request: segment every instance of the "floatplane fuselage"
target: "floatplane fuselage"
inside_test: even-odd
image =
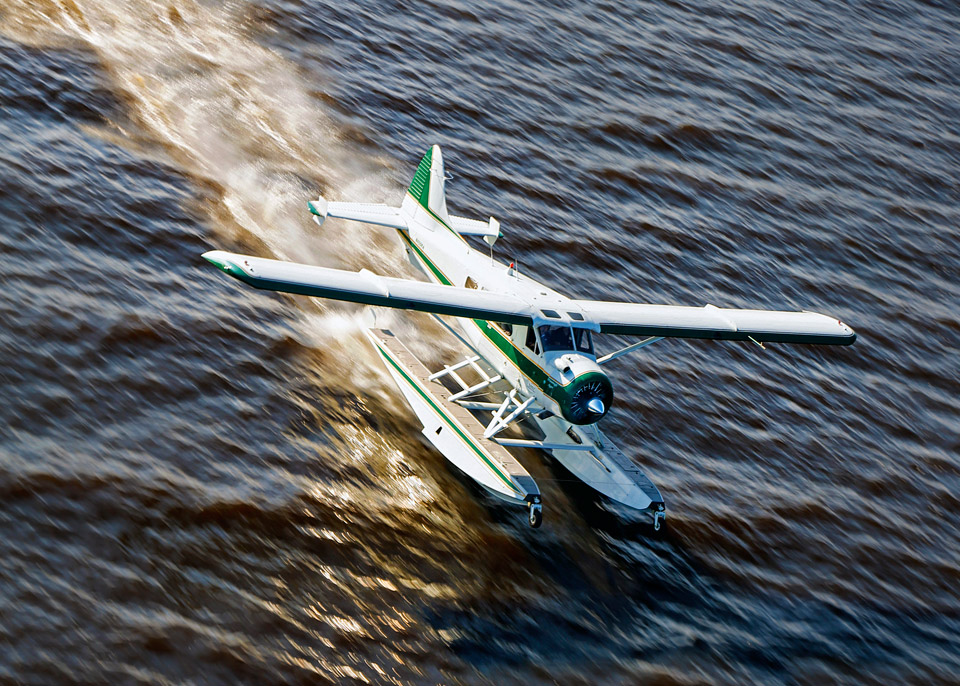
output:
[[[533,447],[546,450],[568,470],[607,497],[645,512],[656,529],[665,515],[662,494],[633,461],[604,436],[597,425],[614,404],[613,386],[602,364],[666,337],[845,345],[855,341],[854,331],[836,319],[815,313],[651,305],[571,299],[522,273],[514,264],[506,265],[468,244],[464,236],[481,236],[491,247],[500,235],[500,225],[492,216],[486,222],[449,215],[446,204],[444,166],[438,145],[424,155],[400,207],[319,200],[307,203],[318,225],[331,216],[395,228],[412,262],[419,266],[432,283],[378,276],[365,270],[355,273],[215,251],[203,256],[233,277],[260,288],[433,313],[465,346],[466,358],[436,371],[429,370],[389,331],[373,328],[367,333],[390,374],[423,425],[424,436],[453,463],[496,496],[528,506],[531,526],[540,525],[543,501],[536,483],[504,447]],[[643,336],[642,340],[614,353],[597,357],[593,336],[603,333]],[[541,435],[537,440],[503,437],[505,428],[522,420]],[[464,369],[474,371],[475,383],[462,380]]]

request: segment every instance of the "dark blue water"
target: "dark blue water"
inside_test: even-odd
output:
[[[0,684],[143,683],[949,684],[960,671],[960,120],[960,12],[953,4],[918,1],[820,4],[811,2],[460,3],[144,0],[8,0],[0,18]],[[617,401],[604,426],[660,487],[668,504],[669,529],[656,538],[633,513],[594,494],[536,453],[520,453],[550,502],[543,529],[530,531],[520,513],[485,499],[419,438],[419,428],[365,342],[362,312],[352,306],[246,290],[205,265],[198,255],[211,247],[412,277],[389,231],[331,220],[318,230],[304,208],[310,198],[398,202],[422,152],[434,142],[444,147],[452,212],[502,220],[498,254],[571,296],[677,304],[809,309],[838,315],[860,334],[852,349],[665,341],[614,364]],[[431,362],[452,359],[456,348],[428,318],[394,314],[393,325]]]

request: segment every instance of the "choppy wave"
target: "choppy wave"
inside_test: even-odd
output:
[[[0,612],[0,680],[29,683],[637,683],[950,683],[956,675],[960,614],[955,593],[960,522],[958,440],[960,248],[956,178],[960,162],[959,18],[952,6],[683,3],[536,7],[420,3],[400,11],[381,0],[334,5],[288,1],[9,0],[0,10],[0,392],[0,583],[9,602]],[[516,512],[486,499],[421,443],[417,427],[359,335],[365,319],[352,308],[242,289],[199,262],[212,243],[313,263],[405,274],[400,248],[381,231],[330,221],[319,232],[303,209],[313,195],[395,202],[421,149],[433,141],[445,145],[452,209],[469,216],[498,215],[507,234],[497,247],[549,283],[582,297],[816,309],[837,314],[858,329],[858,344],[843,350],[665,342],[616,364],[617,402],[605,428],[650,474],[667,497],[671,527],[662,539],[537,454],[521,456],[550,499],[544,529],[531,533]],[[390,324],[412,334],[430,322],[394,314]]]

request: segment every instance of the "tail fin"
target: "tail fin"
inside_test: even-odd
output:
[[[433,145],[422,158],[408,190],[408,194],[424,209],[448,226],[450,222],[445,197],[445,179],[443,161],[439,145]]]

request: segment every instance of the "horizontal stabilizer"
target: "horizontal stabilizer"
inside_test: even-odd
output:
[[[602,333],[654,336],[747,341],[848,345],[855,341],[856,335],[852,329],[835,318],[811,312],[796,312],[729,309],[712,306],[698,307],[671,306],[597,301],[573,301],[580,307],[586,318],[598,324]]]
[[[501,236],[499,221],[492,217],[486,222],[450,215],[450,225],[452,229],[461,235],[481,236],[495,240]]]
[[[323,221],[329,216],[399,229],[407,229],[407,224],[401,215],[400,208],[392,207],[383,204],[336,202],[328,202],[321,197],[317,200],[308,202],[308,207],[318,223],[322,225]]]
[[[354,272],[307,265],[218,251],[205,252],[203,257],[228,274],[256,288],[367,304],[522,325],[532,325],[534,310],[523,301],[510,295],[404,279],[379,276],[368,271]]]

